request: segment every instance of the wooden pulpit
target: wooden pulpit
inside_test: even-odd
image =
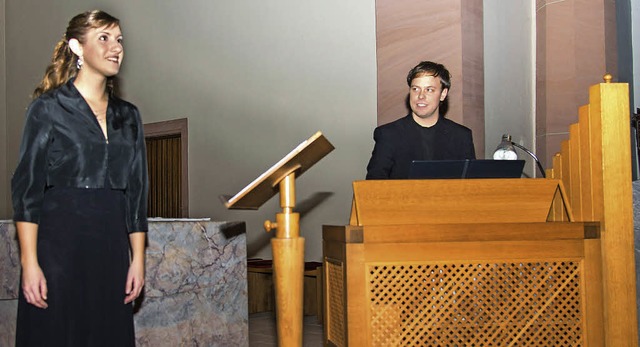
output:
[[[354,200],[350,226],[323,226],[323,249],[326,280],[325,344],[329,346],[529,346],[571,346],[577,342],[596,341],[602,338],[601,306],[591,304],[602,300],[599,285],[600,262],[599,249],[599,229],[597,223],[547,222],[555,198],[565,201],[562,181],[546,179],[471,179],[467,180],[413,180],[359,181],[353,182]],[[565,204],[564,212],[568,220],[572,217]]]
[[[319,132],[318,132],[303,142],[284,157],[234,196],[222,196],[223,202],[228,209],[257,209],[272,197],[279,192],[282,212],[276,214],[276,222],[266,221],[264,226],[267,231],[276,230],[275,238],[271,239],[273,258],[273,271],[276,301],[277,335],[279,346],[302,346],[304,251],[304,238],[300,237],[299,222],[299,214],[294,212],[295,202],[295,179],[334,149],[333,145]]]

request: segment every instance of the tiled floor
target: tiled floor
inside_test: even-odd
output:
[[[265,312],[261,313],[249,314],[249,346],[254,347],[266,347],[277,346],[276,327],[275,315],[271,312]],[[323,327],[318,321],[317,316],[305,316],[303,330],[303,347],[319,347],[323,346]]]

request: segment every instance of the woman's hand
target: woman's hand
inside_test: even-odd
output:
[[[124,301],[126,305],[136,299],[140,294],[144,285],[145,249],[146,237],[146,233],[142,232],[134,232],[129,235],[130,241],[132,258],[127,277],[125,292],[126,296]]]
[[[43,309],[48,307],[47,301],[47,292],[48,292],[46,280],[43,272],[39,264],[37,254],[37,243],[38,225],[34,223],[20,221],[15,224],[16,225],[20,248],[22,271],[22,288],[26,301],[30,304]]]
[[[130,266],[127,277],[125,292],[126,296],[124,302],[126,304],[128,304],[136,299],[140,294],[144,285],[144,263],[139,261],[133,261]]]
[[[40,308],[44,309],[48,307],[47,301],[47,292],[48,292],[46,280],[42,270],[38,264],[23,266],[22,273],[22,288],[25,298],[28,303]]]

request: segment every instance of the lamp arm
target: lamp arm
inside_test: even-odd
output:
[[[524,151],[534,159],[541,173],[543,178],[547,178],[546,177],[545,171],[541,163],[535,154],[523,146],[511,141],[511,144],[519,148]]]

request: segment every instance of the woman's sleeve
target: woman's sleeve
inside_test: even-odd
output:
[[[42,203],[46,186],[47,168],[47,147],[50,140],[52,125],[46,102],[37,99],[28,107],[19,155],[18,164],[11,181],[14,214],[13,217],[14,221],[23,221],[38,224],[40,219]]]
[[[147,213],[147,204],[148,182],[147,166],[144,130],[140,115],[138,110],[134,107],[134,112],[136,120],[137,132],[134,157],[133,159],[127,186],[127,195],[129,211],[129,232],[144,232],[148,231]]]

